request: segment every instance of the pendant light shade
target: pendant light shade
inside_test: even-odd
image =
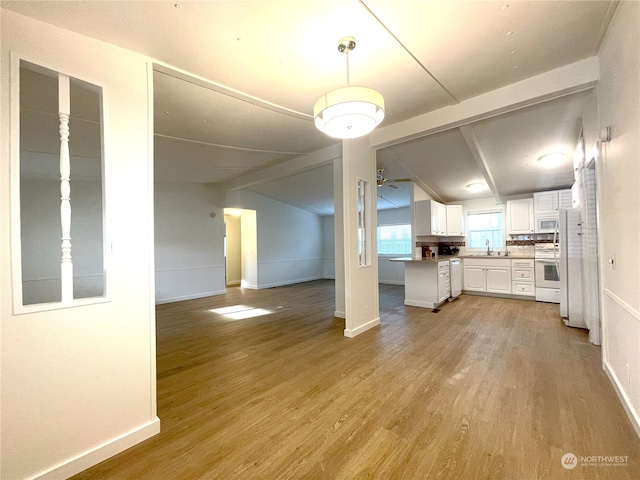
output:
[[[334,138],[346,139],[359,137],[369,133],[384,120],[384,100],[381,94],[377,91],[367,87],[352,87],[348,86],[326,93],[315,103],[314,110],[315,125],[321,131]]]
[[[345,139],[356,138],[370,133],[384,118],[384,97],[377,91],[367,87],[353,87],[349,85],[346,87],[337,89],[325,94],[317,100],[314,106],[314,119],[316,127],[321,131],[334,138]],[[338,45],[338,50],[347,55],[347,83],[349,84],[349,72],[348,53],[355,48],[355,38],[347,37],[342,39]]]

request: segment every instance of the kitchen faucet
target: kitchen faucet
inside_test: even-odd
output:
[[[487,251],[487,255],[490,256],[491,254],[490,246],[490,242],[488,238],[486,240]]]

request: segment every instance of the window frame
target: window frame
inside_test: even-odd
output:
[[[412,255],[412,234],[413,232],[411,223],[400,222],[402,223],[390,223],[378,224],[376,230],[376,242],[378,253],[378,257],[387,258],[391,258],[403,256]],[[393,226],[405,226],[409,227],[409,240],[408,238],[409,251],[406,253],[380,253],[379,242],[380,238],[378,229],[381,227],[390,227]]]
[[[505,209],[503,206],[497,206],[494,208],[490,208],[474,210],[467,210],[465,213],[465,250],[469,252],[481,252],[486,251],[486,247],[471,247],[470,236],[472,232],[471,223],[469,220],[469,216],[474,215],[478,215],[496,213],[500,214],[502,218],[501,222],[502,244],[498,246],[496,245],[490,245],[491,250],[494,251],[502,250],[506,248],[506,231],[505,220],[506,222]]]

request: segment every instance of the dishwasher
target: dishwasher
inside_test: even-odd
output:
[[[453,259],[450,259],[450,284],[451,296],[450,301],[456,298],[461,294],[462,290],[462,272],[461,259],[457,258]]]

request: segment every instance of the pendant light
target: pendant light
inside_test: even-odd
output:
[[[347,139],[359,137],[369,133],[384,120],[384,97],[377,91],[367,87],[356,87],[350,85],[349,72],[349,54],[356,46],[355,39],[351,37],[345,37],[338,43],[338,51],[346,54],[347,86],[328,92],[318,99],[314,106],[314,116],[316,128],[334,138]]]

